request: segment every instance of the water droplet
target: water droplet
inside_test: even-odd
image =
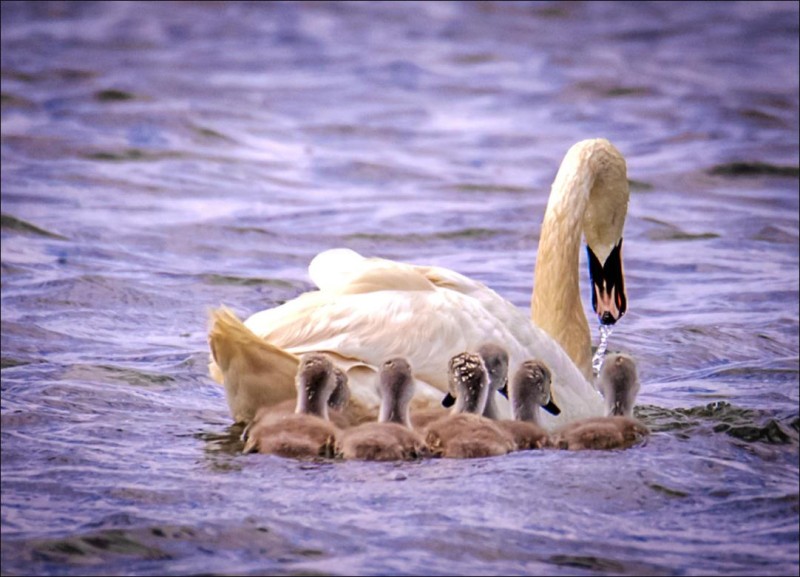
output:
[[[602,367],[608,347],[608,339],[614,328],[610,325],[601,325],[599,327],[600,337],[600,341],[592,360],[593,375],[597,377]]]

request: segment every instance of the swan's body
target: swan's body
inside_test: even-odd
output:
[[[633,408],[640,386],[635,364],[632,358],[623,354],[612,354],[607,357],[598,378],[598,386],[605,396],[607,417],[599,417],[582,420],[571,423],[559,430],[552,436],[550,443],[553,447],[572,450],[593,449],[624,449],[636,444],[650,434],[647,427],[632,417]]]
[[[248,432],[244,452],[257,452],[295,458],[332,457],[334,445],[339,431],[328,419],[328,402],[331,395],[337,387],[337,376],[331,362],[321,354],[306,354],[300,360],[296,377],[297,399],[295,412],[290,414],[274,412],[270,406],[262,407],[257,414]]]
[[[409,405],[414,393],[414,382],[409,364],[402,358],[388,360],[382,366],[379,377],[379,384],[382,398],[378,422],[366,423],[342,432],[337,443],[336,454],[346,459],[372,460],[379,461],[410,460],[427,455],[427,448],[423,439],[411,429]]]
[[[504,455],[516,448],[512,438],[497,426],[497,422],[482,416],[486,405],[490,387],[488,373],[481,357],[475,354],[462,353],[452,358],[449,367],[449,391],[456,401],[451,414],[427,425],[425,441],[434,455],[447,458],[477,458]]]
[[[508,351],[510,371],[515,371],[525,359],[540,358],[553,374],[553,394],[563,412],[558,419],[545,415],[542,424],[550,428],[562,423],[603,414],[602,398],[589,381],[591,375],[589,330],[579,293],[578,254],[582,230],[603,274],[605,266],[621,275],[620,246],[622,229],[627,209],[628,189],[624,159],[609,142],[601,139],[578,142],[566,155],[553,186],[541,235],[531,318],[485,285],[445,268],[413,265],[376,258],[365,258],[348,249],[332,249],[315,256],[308,270],[319,290],[308,292],[278,307],[256,313],[244,322],[252,336],[243,339],[242,328],[216,314],[210,337],[213,360],[209,369],[217,381],[225,383],[229,405],[235,420],[248,420],[260,405],[291,397],[291,363],[297,354],[323,350],[347,373],[352,394],[351,405],[374,415],[380,402],[374,376],[384,358],[404,357],[414,366],[416,383],[415,407],[437,406],[447,388],[447,360],[462,350],[476,350],[486,341],[499,342]],[[606,322],[612,322],[625,312],[623,281],[593,279],[596,309]],[[498,416],[510,417],[509,403],[498,399]],[[254,342],[260,338],[266,347]]]

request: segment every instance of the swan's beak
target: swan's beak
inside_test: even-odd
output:
[[[455,397],[448,392],[441,402],[442,406],[447,408],[451,407],[455,404],[456,400]]]
[[[627,298],[624,283],[624,275],[622,263],[622,238],[607,257],[605,264],[601,264],[590,246],[586,245],[589,263],[589,269],[592,286],[592,306],[602,325],[613,325],[624,315],[627,309]]]

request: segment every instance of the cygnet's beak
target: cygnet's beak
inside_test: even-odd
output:
[[[622,263],[622,239],[620,239],[609,255],[604,264],[601,264],[591,248],[587,244],[587,252],[589,263],[589,269],[592,287],[592,306],[602,325],[613,325],[624,315],[627,309],[627,298],[624,282],[624,273]]]
[[[547,404],[542,406],[545,410],[551,414],[556,416],[560,414],[562,410],[558,406],[555,400],[553,391],[551,386],[549,400]]]
[[[545,405],[543,405],[543,408],[550,413],[556,416],[560,414],[561,410],[552,399]]]
[[[508,399],[509,398],[508,385],[508,381],[507,378],[502,387],[498,389],[498,392],[503,396]]]
[[[452,394],[448,392],[442,400],[441,402],[442,406],[447,408],[451,407],[455,404],[456,400],[456,399]]]

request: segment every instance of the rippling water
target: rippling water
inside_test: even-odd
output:
[[[2,2],[2,574],[412,574],[798,574],[798,5],[794,3],[424,3],[159,4]],[[224,302],[243,316],[278,304],[310,288],[305,266],[322,249],[344,245],[371,255],[450,267],[484,281],[520,307],[528,308],[540,222],[557,165],[571,143],[597,135],[610,138],[627,157],[632,194],[625,239],[630,311],[611,337],[610,346],[636,356],[643,382],[638,415],[655,431],[645,446],[621,452],[532,452],[466,462],[431,460],[411,464],[305,463],[241,453],[222,391],[207,377],[207,310]]]

